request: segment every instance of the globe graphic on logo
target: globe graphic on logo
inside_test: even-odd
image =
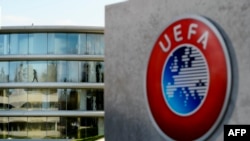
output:
[[[195,112],[202,104],[206,96],[209,82],[208,83],[209,79],[207,63],[199,49],[191,45],[183,45],[174,50],[171,55],[167,59],[163,68],[162,81],[162,89],[165,100],[167,104],[173,112],[179,115],[189,115]]]

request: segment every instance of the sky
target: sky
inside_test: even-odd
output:
[[[96,26],[105,27],[105,6],[108,5],[126,1],[127,0],[0,0],[1,11],[0,18],[1,26],[16,26],[39,25],[66,25],[87,26]]]

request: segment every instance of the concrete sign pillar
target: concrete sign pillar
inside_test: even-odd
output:
[[[215,0],[180,0],[176,1],[166,0],[132,0],[129,1],[107,6],[105,12],[105,139],[109,141],[132,141],[143,140],[162,141],[166,139],[152,121],[147,103],[146,90],[146,74],[149,58],[153,47],[157,39],[165,28],[175,19],[188,14],[195,15],[201,15],[209,18],[216,22],[225,32],[230,40],[234,51],[232,58],[233,67],[232,70],[236,75],[233,81],[233,87],[227,110],[219,125],[208,138],[214,140],[223,140],[223,124],[250,124],[250,86],[250,9],[250,0],[223,0],[219,1]]]

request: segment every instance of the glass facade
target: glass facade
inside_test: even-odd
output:
[[[26,111],[30,113],[34,112],[54,111],[58,113],[58,116],[45,115],[44,117],[30,116],[0,116],[0,135],[0,139],[82,139],[94,136],[100,136],[104,135],[104,117],[94,116],[60,115],[60,111],[74,111],[81,112],[104,111],[104,92],[103,88],[81,87],[74,88],[70,87],[59,88],[56,85],[52,88],[40,88],[32,85],[41,83],[46,85],[46,83],[52,84],[75,84],[79,85],[90,84],[104,84],[104,64],[103,60],[79,59],[35,59],[8,60],[4,59],[0,60],[0,83],[6,86],[0,88],[0,114],[3,112],[15,113],[15,111]],[[41,32],[43,33],[0,33],[0,56],[30,55],[34,56],[38,55],[46,57],[46,55],[54,55],[87,56],[104,55],[104,37],[103,33],[54,33]],[[19,88],[24,84],[31,85],[27,88]],[[8,84],[17,84],[16,87],[8,87]]]
[[[0,63],[0,83],[13,82],[76,82],[103,83],[104,81],[104,63],[101,61],[3,61],[1,62]]]
[[[98,132],[98,120],[97,118],[87,117],[88,118],[82,117],[77,118],[73,117],[4,117],[0,119],[1,139],[56,139],[79,139],[88,138],[92,136],[97,136]]]
[[[103,34],[80,33],[15,33],[10,33],[8,34],[0,34],[0,54],[5,54],[3,55],[12,54],[19,54],[17,55],[24,54],[72,54],[99,55],[103,55],[104,53],[104,38]]]

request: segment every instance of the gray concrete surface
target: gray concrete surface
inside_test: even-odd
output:
[[[130,1],[112,5],[106,7],[105,22],[105,140],[110,141],[136,141],[140,140],[147,141],[163,141],[164,139],[159,133],[153,125],[149,117],[149,113],[147,109],[145,94],[145,75],[149,56],[155,41],[172,19],[187,14],[197,14],[206,16],[212,19],[222,27],[230,38],[236,54],[236,63],[238,67],[233,69],[237,71],[238,79],[234,80],[234,85],[238,85],[234,91],[229,107],[224,119],[218,129],[212,135],[208,140],[223,140],[223,124],[250,124],[250,73],[250,0],[188,0],[132,0]]]

